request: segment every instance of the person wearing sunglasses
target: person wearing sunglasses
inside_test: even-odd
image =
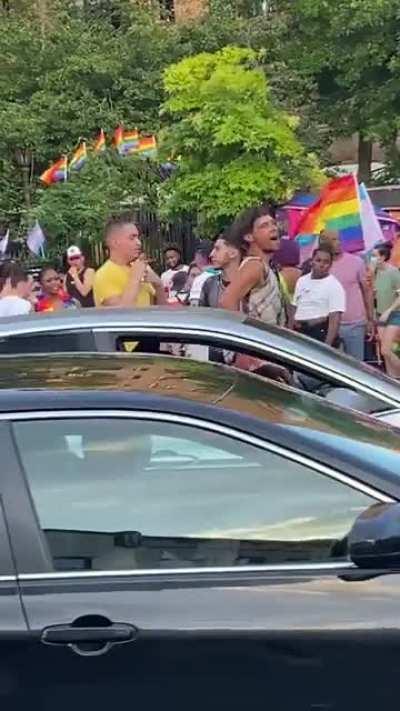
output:
[[[67,265],[68,269],[66,274],[65,283],[65,289],[70,298],[80,303],[82,308],[94,307],[93,286],[94,278],[95,274],[95,270],[86,266],[86,262],[85,257],[78,246],[72,245],[67,249],[66,256]]]

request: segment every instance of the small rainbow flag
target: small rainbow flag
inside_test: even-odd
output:
[[[86,143],[82,142],[76,150],[73,155],[71,159],[69,164],[69,168],[71,171],[75,171],[79,172],[87,161],[87,156]]]
[[[123,155],[128,155],[135,152],[137,150],[139,143],[139,135],[137,129],[129,131],[123,131],[123,138],[120,152],[122,156]]]
[[[319,199],[307,209],[297,225],[296,238],[302,250],[313,247],[317,237],[324,228],[338,231],[345,251],[352,252],[362,250],[364,245],[360,209],[360,202],[356,177],[352,174],[331,181],[322,189]]]
[[[138,154],[142,157],[148,158],[157,156],[157,143],[156,138],[153,134],[152,136],[146,136],[139,139],[138,145],[135,151]]]
[[[124,133],[123,128],[121,125],[115,129],[113,137],[113,144],[114,146],[121,155],[121,151],[123,143],[123,137]]]
[[[64,155],[44,172],[40,177],[41,181],[48,186],[54,183],[66,181],[67,177],[67,170],[68,166],[67,157]]]
[[[93,147],[94,153],[98,154],[104,152],[106,149],[106,141],[104,131],[105,130],[101,129],[98,135],[94,145]]]

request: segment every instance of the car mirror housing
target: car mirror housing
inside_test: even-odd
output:
[[[349,534],[348,541],[349,553],[351,561],[360,568],[400,569],[400,504],[396,503],[376,504],[370,507],[357,518]]]

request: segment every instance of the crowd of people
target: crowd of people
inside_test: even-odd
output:
[[[369,259],[344,252],[338,232],[327,230],[320,233],[312,258],[300,265],[300,248],[295,241],[280,237],[273,207],[265,205],[246,210],[212,242],[203,240],[198,243],[191,264],[184,264],[181,249],[176,245],[168,244],[164,251],[164,270],[159,277],[144,253],[138,226],[129,214],[114,215],[106,222],[104,238],[109,257],[97,271],[89,266],[80,248],[72,244],[65,253],[65,267],[62,273],[49,265],[41,270],[37,281],[28,276],[17,262],[5,262],[0,267],[0,316],[12,316],[32,311],[43,312],[58,311],[66,308],[113,307],[129,308],[168,304],[177,308],[198,306],[241,311],[251,317],[273,325],[284,326],[326,343],[362,361],[366,358],[366,350],[376,349],[377,361],[382,356],[386,371],[393,377],[400,377],[400,358],[396,350],[400,337],[400,270],[390,264],[391,244],[378,244]],[[240,366],[254,370],[260,367],[255,358]],[[229,358],[232,354],[214,353],[213,359]],[[140,344],[133,344],[132,349],[140,349]]]

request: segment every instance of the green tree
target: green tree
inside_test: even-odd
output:
[[[50,246],[55,245],[63,246],[74,241],[88,243],[101,242],[104,220],[113,211],[121,208],[133,210],[153,210],[157,207],[159,179],[158,167],[152,162],[135,157],[120,158],[111,150],[104,154],[92,157],[79,173],[71,175],[67,182],[57,184],[41,189],[35,215],[46,232]]]
[[[337,0],[331,3],[324,0],[301,0],[291,3],[286,3],[286,42],[281,46],[290,65],[299,69],[317,85],[319,93],[319,111],[322,118],[332,129],[336,136],[349,136],[357,132],[360,138],[359,159],[361,178],[370,179],[371,155],[371,141],[376,140],[382,143],[393,159],[398,159],[395,143],[399,127],[400,93],[399,72],[398,27],[400,15],[400,0]]]
[[[24,3],[20,0],[19,5],[0,15],[0,184],[3,188],[0,203],[3,215],[18,227],[21,217],[26,218],[20,226],[24,229],[43,193],[39,180],[42,171],[61,154],[72,151],[81,137],[90,140],[102,126],[109,135],[120,122],[130,128],[137,127],[144,131],[157,131],[160,124],[159,111],[162,93],[162,71],[177,50],[176,30],[158,23],[151,13],[140,12],[133,4],[124,1],[124,26],[120,29],[112,24],[114,17],[94,16],[89,12],[72,7],[73,3],[48,0],[45,29],[36,11],[36,3]]]
[[[173,178],[165,184],[165,206],[170,214],[198,212],[201,232],[211,234],[244,208],[267,199],[281,201],[289,197],[295,189],[313,182],[319,177],[314,159],[306,153],[295,133],[297,118],[284,113],[274,105],[265,75],[257,63],[257,54],[250,49],[227,47],[215,53],[204,53],[185,59],[169,68],[165,74],[165,88],[168,98],[163,109],[171,118],[171,124],[163,131],[163,147],[165,152],[176,157],[179,167]]]

